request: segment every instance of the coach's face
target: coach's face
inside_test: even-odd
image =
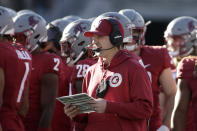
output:
[[[110,47],[111,49],[113,46],[110,41],[109,36],[103,36],[93,35],[93,44],[97,47],[95,48],[99,48],[101,50],[97,55],[100,57],[106,58],[111,51]]]

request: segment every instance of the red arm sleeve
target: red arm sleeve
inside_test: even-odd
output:
[[[163,54],[162,56],[164,57],[163,60],[164,60],[163,63],[163,69],[165,69],[173,66],[171,62],[171,58],[166,48],[164,48],[163,51],[162,55]]]

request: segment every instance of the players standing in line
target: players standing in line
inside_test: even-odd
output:
[[[146,25],[143,18],[139,13],[134,10],[130,9],[124,9],[118,12],[128,17],[131,21],[133,25],[132,29],[133,41],[132,43],[128,43],[124,45],[125,49],[132,52],[137,55],[141,57],[147,71],[148,71],[149,77],[151,77],[154,102],[154,108],[152,116],[150,119],[150,123],[149,128],[150,131],[158,131],[163,130],[167,131],[170,130],[171,118],[172,110],[173,112],[175,93],[176,95],[176,85],[174,80],[172,77],[171,71],[170,66],[171,68],[171,62],[170,64],[171,59],[168,53],[167,49],[160,46],[145,46],[145,38],[144,40],[146,29]],[[167,100],[167,111],[166,116],[165,116],[162,121],[161,115],[161,111],[159,102],[160,84],[162,87],[164,92],[168,99]]]
[[[71,21],[63,19],[57,19],[51,22],[46,26],[47,30],[47,39],[45,43],[41,43],[40,45],[41,45],[43,50],[48,51],[51,53],[58,55],[61,59],[63,63],[63,70],[60,77],[59,82],[58,93],[57,97],[65,96],[69,95],[69,84],[72,68],[68,67],[66,62],[66,58],[64,57],[62,57],[61,51],[61,47],[59,42],[62,36],[63,31],[64,29]],[[51,126],[53,131],[68,130],[70,130],[71,126],[70,122],[70,118],[66,116],[63,109],[64,109],[64,105],[57,100],[56,99],[56,104],[53,117],[52,120]]]
[[[91,54],[89,54],[88,49],[91,43],[91,39],[84,36],[83,33],[91,28],[91,21],[84,19],[80,19],[69,24],[64,30],[61,40],[62,53],[69,57],[70,59],[70,63],[74,66],[72,72],[71,81],[73,89],[74,92],[71,94],[80,93],[82,92],[82,82],[85,74],[89,67],[95,63],[96,63],[96,60],[92,58]]]
[[[69,89],[70,91],[69,95],[79,93],[83,92],[82,91],[82,84],[84,76],[85,76],[86,72],[90,66],[96,63],[97,59],[93,58],[89,51],[89,46],[91,43],[91,38],[88,38],[83,35],[85,31],[86,31],[90,30],[92,22],[86,19],[79,19],[81,20],[77,20],[69,24],[64,30],[63,35],[61,39],[62,54],[64,54],[68,57],[70,58],[70,63],[72,63],[73,67],[72,71],[72,75],[70,76],[70,80]],[[73,128],[77,131],[81,128],[79,123],[72,122],[72,124]]]

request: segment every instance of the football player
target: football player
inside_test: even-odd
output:
[[[28,105],[28,98],[23,96],[28,96],[28,86],[30,78],[31,66],[31,57],[28,51],[24,50],[15,45],[13,46],[12,40],[11,37],[14,33],[14,24],[12,18],[12,17],[6,8],[0,6],[0,131],[2,126],[3,131],[11,130],[16,131],[25,131],[22,121],[21,117],[24,117],[24,113],[29,109],[25,108],[21,108],[21,105]]]
[[[14,18],[15,30],[15,35],[16,41],[20,41],[20,43],[23,43],[26,48],[31,52],[32,56],[32,67],[30,84],[29,93],[29,111],[27,115],[23,120],[25,127],[26,131],[34,131],[36,130],[41,131],[45,130],[46,131],[51,131],[51,121],[53,114],[55,106],[57,93],[58,89],[59,77],[61,73],[62,69],[62,62],[60,58],[56,55],[43,51],[42,50],[39,45],[40,42],[44,42],[47,34],[45,26],[46,26],[46,22],[44,18],[34,12],[30,12],[20,13]]]
[[[194,71],[195,61],[195,57],[189,57],[182,60],[181,59],[190,55],[196,55],[196,44],[197,42],[196,37],[196,33],[197,21],[195,18],[187,16],[182,16],[176,18],[169,23],[165,32],[164,36],[167,43],[166,44],[168,50],[173,59],[173,62],[178,71],[177,76],[178,82],[178,90],[175,101],[175,114],[173,124],[174,122],[174,130],[179,130],[179,131],[183,130],[192,131],[197,129],[195,126],[196,126],[195,121],[194,122],[195,117],[194,112],[195,112],[193,102],[195,103],[194,99],[193,98],[193,93],[196,91],[192,89],[197,85],[193,85],[193,79],[195,82],[195,76],[192,75],[192,71]],[[179,61],[180,62],[179,66],[177,66]]]
[[[128,17],[131,21],[132,25],[132,28],[133,42],[125,44],[124,47],[127,50],[141,57],[145,67],[151,79],[154,102],[154,110],[152,115],[150,119],[149,130],[152,131],[159,131],[163,130],[168,131],[170,130],[171,119],[171,115],[173,110],[174,104],[174,100],[176,92],[176,85],[174,80],[172,77],[171,71],[170,66],[171,68],[171,62],[170,64],[171,59],[166,48],[159,46],[145,46],[145,40],[144,38],[146,30],[147,25],[145,23],[143,18],[139,13],[132,9],[124,9],[119,11],[119,13],[124,15]],[[160,84],[162,87],[164,92],[168,99],[167,100],[167,111],[166,115],[162,120],[161,116],[161,112],[159,100],[160,88]]]
[[[61,73],[58,90],[58,97],[65,96],[69,95],[69,84],[72,68],[68,66],[67,67],[66,59],[67,59],[66,57],[62,57],[61,52],[60,40],[64,29],[71,21],[63,19],[57,19],[51,22],[46,26],[47,30],[47,39],[45,43],[41,43],[40,45],[42,46],[43,50],[47,51],[47,50],[51,53],[53,53],[61,57],[61,58],[63,62],[63,72]],[[66,116],[63,109],[64,107],[64,105],[57,100],[56,99],[56,104],[52,121],[51,126],[53,131],[66,130],[70,130],[71,126],[70,122],[70,118]]]
[[[72,71],[72,75],[70,77],[69,91],[69,95],[82,92],[82,85],[83,79],[86,73],[86,72],[90,66],[96,63],[97,59],[92,57],[91,53],[90,55],[90,50],[91,38],[84,37],[84,32],[89,30],[91,26],[92,21],[85,19],[79,19],[81,20],[77,20],[71,23],[64,29],[62,38],[61,39],[62,54],[64,54],[70,58],[70,63],[72,63],[73,67]],[[80,123],[78,123],[72,122],[73,127],[76,131],[80,130]]]

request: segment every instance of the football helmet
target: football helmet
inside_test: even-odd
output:
[[[68,20],[72,22],[76,20],[82,19],[81,18],[81,17],[73,15],[69,15],[62,18],[63,19]]]
[[[47,42],[52,41],[54,42],[54,46],[59,50],[61,50],[59,42],[62,36],[63,31],[66,26],[70,23],[72,22],[70,20],[62,19],[57,19],[51,22],[46,26],[47,32],[47,40],[46,40]]]
[[[188,16],[182,16],[176,18],[169,23],[165,32],[164,33],[164,37],[166,41],[166,45],[170,55],[173,57],[182,57],[187,56],[193,52],[194,48],[193,48],[196,44],[197,42],[196,37],[197,21],[195,18]]]
[[[38,42],[42,42],[46,41],[47,34],[46,29],[46,22],[43,17],[39,15],[34,12],[33,13],[29,12],[30,13],[25,13],[17,14],[16,18],[15,16],[14,19],[15,33],[16,39],[18,35],[18,37],[25,36],[25,41],[24,46],[31,52],[38,47]]]
[[[117,19],[121,24],[122,25],[124,30],[124,34],[123,43],[132,42],[132,31],[131,33],[132,28],[132,24],[131,22],[127,17],[116,12],[108,12],[104,13],[98,16],[94,21],[101,21],[99,20],[105,17],[109,17]]]
[[[25,9],[18,11],[17,14],[18,15],[26,13],[36,13],[34,11],[26,9]]]
[[[5,8],[7,9],[9,13],[12,18],[16,16],[17,14],[18,13],[14,10],[10,8]]]
[[[83,36],[84,32],[90,30],[91,26],[91,22],[88,20],[84,19],[80,19],[75,21],[71,22],[68,26],[67,25],[63,32],[62,37],[60,41],[61,48],[62,52],[62,55],[70,58],[69,65],[75,64],[86,52],[87,51],[87,47],[91,42],[91,38]]]
[[[130,50],[135,50],[139,45],[140,44],[144,45],[145,43],[145,35],[148,23],[149,24],[151,23],[149,22],[145,24],[144,18],[142,17],[140,13],[139,13],[133,9],[123,9],[119,11],[119,13],[129,18],[132,24],[132,30],[133,40],[137,41],[136,42],[134,46],[133,44],[130,48]]]
[[[5,35],[14,34],[14,25],[12,17],[8,11],[7,8],[0,6],[0,35]]]
[[[68,24],[72,22],[73,21],[66,19],[64,19],[60,18],[62,19],[57,19],[49,23],[59,28],[59,29],[63,34],[63,31]]]
[[[93,22],[96,18],[97,17],[92,17],[87,19],[90,21]]]

